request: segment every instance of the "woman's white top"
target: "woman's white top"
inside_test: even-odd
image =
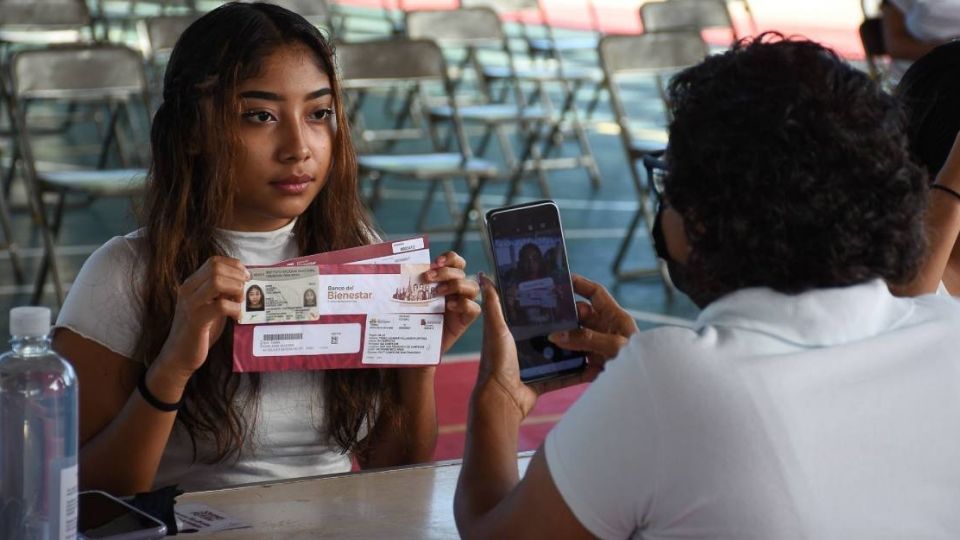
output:
[[[247,483],[344,472],[350,470],[351,462],[320,430],[324,420],[321,384],[322,372],[310,373],[288,371],[261,373],[261,391],[258,414],[251,437],[247,440],[239,457],[212,465],[194,461],[190,440],[179,422],[175,424],[156,475],[155,488],[176,484],[189,491],[217,488]],[[141,329],[143,265],[149,248],[137,230],[125,236],[111,239],[88,258],[72,286],[56,322],[56,328],[66,328],[126,358],[132,358]],[[295,221],[282,228],[272,232],[253,232],[219,231],[229,255],[248,265],[270,264],[300,255],[292,231]],[[212,447],[200,439],[198,449],[201,456]],[[130,451],[137,452],[136,441],[129,441]]]

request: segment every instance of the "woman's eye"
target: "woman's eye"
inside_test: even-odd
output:
[[[243,117],[257,123],[266,123],[271,121],[275,119],[272,114],[266,111],[252,111],[244,113]]]
[[[332,108],[324,108],[314,111],[311,116],[315,120],[322,120],[330,118],[334,115]]]

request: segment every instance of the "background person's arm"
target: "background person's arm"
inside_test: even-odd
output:
[[[923,41],[912,35],[906,26],[906,15],[900,8],[889,2],[884,2],[881,7],[884,45],[888,54],[894,59],[915,60],[923,56],[941,43],[936,41]]]
[[[928,241],[927,253],[916,277],[908,283],[891,287],[894,293],[901,296],[914,296],[937,292],[941,280],[951,294],[960,294],[960,248],[957,241],[960,236],[960,199],[948,192],[935,188],[930,190],[928,207],[924,216],[926,233]],[[958,134],[950,153],[942,168],[937,175],[935,182],[960,194],[960,134]]]

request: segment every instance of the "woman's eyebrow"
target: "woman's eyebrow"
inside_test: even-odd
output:
[[[257,90],[250,90],[239,93],[240,98],[258,99],[270,101],[276,101],[281,102],[286,101],[286,98],[276,93]],[[305,96],[305,100],[311,100],[332,94],[331,88],[327,87],[309,93]]]

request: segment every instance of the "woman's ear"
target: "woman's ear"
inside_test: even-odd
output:
[[[682,215],[672,207],[667,206],[663,211],[661,219],[661,225],[668,252],[672,260],[681,264],[687,264],[691,251],[691,247],[687,238],[686,229]]]

